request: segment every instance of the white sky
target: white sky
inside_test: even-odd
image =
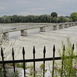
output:
[[[51,14],[52,12],[56,12],[60,15],[69,15],[73,12],[77,12],[77,0],[0,0],[0,16],[7,15],[15,15],[13,14],[22,15],[36,15],[47,14]]]

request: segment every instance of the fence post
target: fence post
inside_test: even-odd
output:
[[[15,72],[15,68],[14,57],[14,49],[12,47],[12,54],[13,64],[14,74]]]
[[[63,77],[63,67],[64,61],[65,49],[65,45],[63,45],[63,49],[62,58],[62,62],[61,73],[61,77]]]
[[[73,56],[74,49],[74,45],[73,43],[72,48],[71,58],[70,62],[71,60],[70,68],[74,65],[73,64],[73,59],[72,61],[74,54]],[[72,69],[70,69],[70,70],[69,77],[71,77],[71,75]]]
[[[74,45],[73,43],[72,50],[73,52],[74,50]],[[75,73],[75,77],[77,77],[76,71]]]
[[[53,59],[52,70],[52,77],[54,77],[54,66],[55,58],[54,60],[55,56],[55,45],[53,45]]]
[[[74,50],[74,45],[73,43],[72,50],[73,52]]]
[[[43,77],[45,77],[45,59],[46,47],[44,45],[43,56],[44,59],[43,64]]]
[[[22,51],[23,57],[23,65],[24,73],[24,77],[26,77],[25,68],[26,68],[25,65],[25,51],[24,46]]]
[[[5,66],[4,59],[3,49],[1,47],[1,51],[2,63],[3,71],[4,77],[7,77],[6,74]]]
[[[33,72],[34,76],[35,77],[35,46],[33,46],[33,55],[34,63],[33,61],[34,69],[34,74]]]

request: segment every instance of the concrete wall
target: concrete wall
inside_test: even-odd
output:
[[[64,28],[63,24],[60,24],[59,27],[59,29],[63,29]]]
[[[2,43],[2,34],[0,34],[0,46]]]
[[[45,30],[46,32],[45,27],[40,27],[40,32],[45,32]]]
[[[71,25],[73,24],[69,23],[69,27],[73,26]]]
[[[69,27],[68,24],[64,24],[64,28],[68,28]]]
[[[9,33],[3,33],[2,38],[2,39],[7,40],[9,40]]]
[[[74,24],[77,25],[77,23]]]
[[[53,25],[53,30],[57,30],[57,25]]]
[[[21,36],[27,36],[28,35],[27,30],[21,30]]]

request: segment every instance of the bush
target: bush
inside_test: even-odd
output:
[[[74,44],[72,47],[72,45],[69,40],[69,38],[67,44],[66,50],[65,48],[62,52],[62,54],[60,54],[62,59],[62,62],[58,64],[59,63],[56,63],[55,74],[55,76],[54,77],[56,76],[59,77],[77,77],[76,75],[77,75],[76,73],[77,69],[77,68],[74,67],[77,66],[77,58],[75,57],[76,53],[75,54],[73,48],[74,50]],[[66,57],[69,56],[69,58]],[[63,47],[64,49],[64,44]],[[61,50],[60,49],[60,51],[61,51]],[[72,58],[73,57],[75,58]]]

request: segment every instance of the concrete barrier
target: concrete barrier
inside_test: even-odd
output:
[[[46,32],[45,27],[40,27],[40,32],[45,32],[45,30]]]
[[[53,25],[53,30],[57,30],[57,25]]]
[[[64,24],[64,28],[68,28],[70,26],[68,24]]]
[[[59,29],[63,29],[64,28],[63,24],[59,24]]]
[[[2,35],[0,35],[0,46],[2,43]]]
[[[77,25],[77,23],[74,24]]]
[[[21,36],[28,36],[27,30],[21,30]]]
[[[69,27],[73,26],[71,24],[71,23],[69,23]]]
[[[75,26],[75,23],[72,23],[72,26]]]
[[[4,40],[9,40],[9,33],[7,32],[8,33],[3,33],[2,38]]]

